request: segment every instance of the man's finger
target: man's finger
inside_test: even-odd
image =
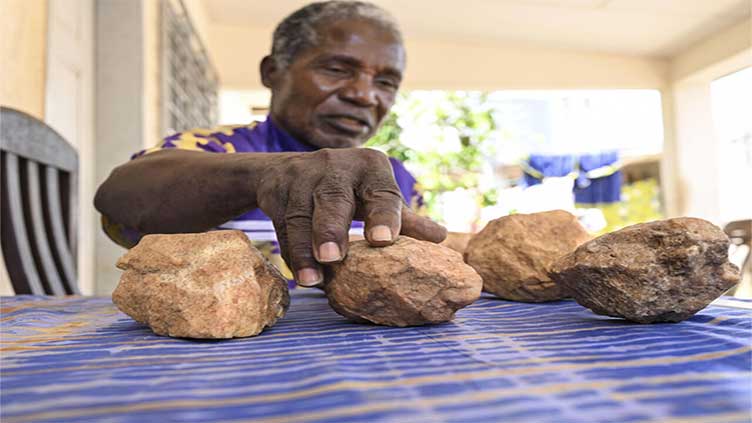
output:
[[[396,183],[394,188],[369,190],[362,198],[362,206],[365,224],[364,235],[371,246],[383,246],[390,245],[395,241],[401,230],[401,214],[403,207],[403,202],[398,190],[396,190]]]
[[[363,149],[363,153],[367,155],[367,169],[362,175],[362,179],[358,191],[358,196],[360,201],[358,214],[365,222],[365,237],[371,246],[382,246],[391,245],[396,239],[400,232],[401,226],[401,211],[403,207],[403,200],[393,174],[391,165],[386,155],[375,150]]]
[[[420,216],[405,206],[402,213],[402,227],[401,234],[421,240],[429,241],[435,243],[440,243],[446,238],[447,234],[446,228],[426,217]]]
[[[313,202],[311,192],[307,187],[301,187],[290,193],[284,218],[286,230],[288,264],[293,271],[298,284],[306,287],[315,286],[323,281],[323,275],[321,269],[312,252],[312,222]]]
[[[314,202],[312,236],[314,256],[321,263],[328,263],[341,261],[347,253],[348,237],[349,230],[355,209],[355,196],[351,184],[334,178],[326,181],[316,188],[313,196]]]

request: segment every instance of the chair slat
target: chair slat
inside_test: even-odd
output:
[[[44,207],[42,200],[39,172],[39,167],[37,163],[27,159],[26,164],[28,205],[29,205],[28,215],[30,219],[28,223],[31,230],[33,242],[32,244],[38,259],[39,272],[44,275],[43,284],[46,280],[47,286],[47,292],[56,295],[65,295],[66,293],[64,288],[49,245],[42,211]]]
[[[66,178],[67,184],[67,189],[63,191],[67,197],[68,207],[67,206],[68,214],[63,216],[68,220],[68,226],[69,244],[73,255],[77,257],[78,251],[78,218],[79,214],[78,197],[78,174],[66,172],[69,177]]]
[[[0,105],[0,161],[2,165],[2,205],[2,224],[0,230],[2,237],[2,252],[15,294],[59,295],[80,293],[77,284],[76,257],[78,230],[78,158],[76,150],[56,132],[42,121],[26,113]]]
[[[61,204],[59,177],[59,170],[49,166],[45,166],[46,203],[44,208],[52,240],[51,247],[54,256],[62,269],[62,275],[65,289],[68,294],[79,294],[80,292],[77,285],[76,264],[67,241],[66,237]]]
[[[27,235],[27,224],[23,210],[23,200],[21,194],[21,188],[19,159],[16,154],[4,151],[3,156],[3,213],[2,232],[3,250],[10,278],[16,294],[27,294],[44,295],[45,291],[35,265],[30,241]]]

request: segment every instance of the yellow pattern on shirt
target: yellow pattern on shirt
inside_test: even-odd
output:
[[[181,132],[175,140],[169,137],[153,147],[144,150],[143,154],[149,154],[167,148],[178,148],[183,150],[206,151],[202,146],[213,144],[221,148],[223,153],[235,153],[236,150],[233,144],[229,142],[223,142],[215,136],[218,134],[232,136],[237,128],[252,128],[257,124],[255,122],[248,125],[224,125],[212,128],[196,128],[186,131]]]

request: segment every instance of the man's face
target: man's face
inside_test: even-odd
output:
[[[355,147],[361,145],[373,135],[394,102],[400,84],[405,63],[404,47],[391,33],[367,21],[359,20],[342,20],[330,23],[320,30],[318,45],[301,52],[286,69],[261,70],[265,85],[272,89],[271,118],[280,126],[299,140],[320,148],[334,148]]]

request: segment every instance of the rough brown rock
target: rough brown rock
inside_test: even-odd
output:
[[[567,287],[577,302],[599,314],[621,317],[640,323],[683,321],[703,308],[739,281],[739,269],[728,261],[729,238],[718,228],[705,220],[690,218],[677,218],[631,226],[600,237],[584,244],[555,264],[551,274],[555,281]]]
[[[464,254],[465,261],[483,277],[484,290],[504,299],[527,302],[540,302],[558,300],[567,296],[558,285],[547,275],[551,265],[557,260],[591,238],[573,215],[563,210],[552,211],[530,214],[518,214],[502,217],[488,223],[486,227],[471,239]]]
[[[252,336],[271,326],[284,315],[289,305],[287,282],[280,274],[252,245],[241,231],[213,231],[198,234],[147,235],[118,261],[117,266],[125,271],[113,295],[113,301],[119,309],[137,321],[149,325],[155,333],[175,337],[204,338],[227,338]]]
[[[474,302],[480,296],[482,285],[481,277],[463,262],[460,254],[439,245],[402,236],[393,245],[379,248],[371,247],[364,241],[353,242],[344,261],[329,268],[329,277],[325,287],[330,304],[337,313],[356,321],[368,321],[382,325],[403,327],[451,321],[456,311]]]

